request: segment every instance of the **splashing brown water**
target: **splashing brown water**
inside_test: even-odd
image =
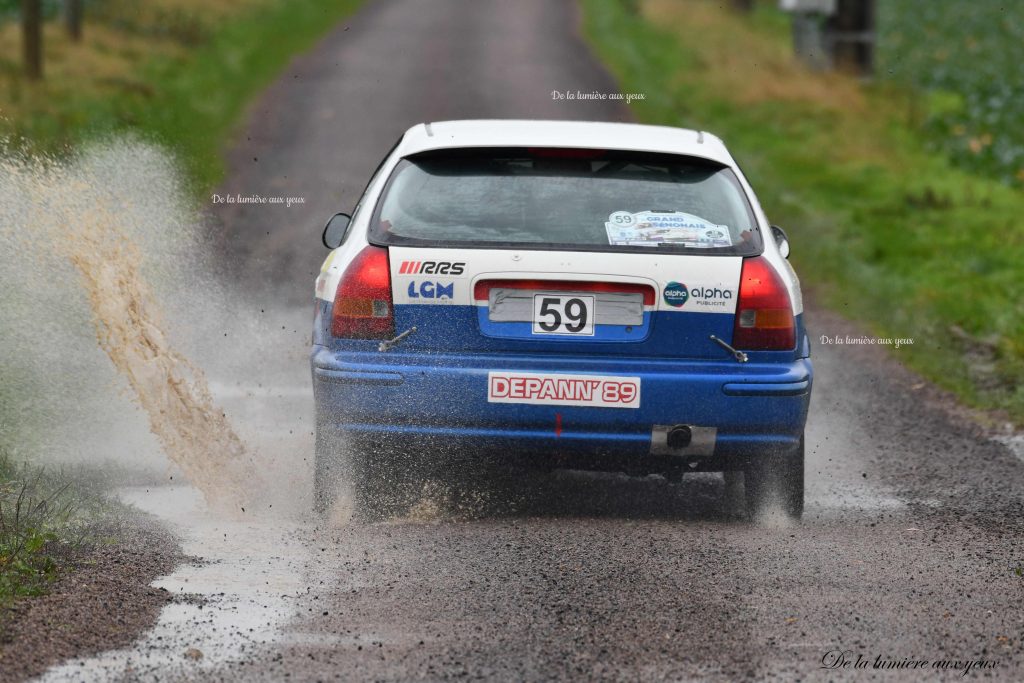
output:
[[[116,220],[101,209],[83,218],[75,240],[68,244],[68,258],[80,273],[93,314],[98,342],[116,368],[128,381],[138,402],[148,415],[150,426],[167,455],[203,493],[208,503],[223,506],[228,501],[233,505],[243,505],[247,497],[245,483],[254,481],[251,461],[244,445],[221,410],[215,405],[202,372],[168,344],[153,297],[139,270],[141,258],[138,248],[116,225]]]
[[[175,264],[184,244],[194,242],[180,216],[180,191],[169,182],[143,189],[144,182],[174,178],[163,157],[148,147],[115,147],[63,164],[0,156],[0,240],[5,259],[0,296],[0,323],[21,334],[20,341],[4,343],[4,355],[23,366],[30,381],[6,392],[19,393],[27,415],[38,404],[67,392],[54,414],[73,413],[76,401],[91,392],[100,406],[107,399],[95,368],[74,365],[78,356],[88,356],[89,350],[83,347],[83,320],[90,317],[98,345],[130,387],[131,396],[147,415],[149,428],[166,454],[215,508],[236,509],[244,504],[255,481],[251,455],[221,409],[214,403],[204,374],[170,343],[157,299],[142,267],[148,261]],[[54,342],[63,351],[48,355],[39,347]],[[141,175],[154,174],[154,178],[132,179],[131,166],[137,165]],[[148,239],[144,252],[132,235]],[[69,264],[77,274],[74,285],[68,279]],[[11,410],[0,410],[0,417],[10,419]],[[89,313],[78,310],[84,297]],[[188,277],[183,266],[179,276]]]

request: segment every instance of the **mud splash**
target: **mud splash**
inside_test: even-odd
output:
[[[67,257],[80,273],[93,314],[98,342],[117,370],[129,383],[138,402],[148,415],[150,426],[168,457],[178,465],[211,505],[244,505],[247,488],[244,483],[254,481],[252,463],[246,448],[220,409],[215,405],[203,373],[169,345],[162,328],[161,317],[149,288],[139,272],[141,257],[137,246],[118,228],[113,215],[100,206],[93,214],[84,218],[74,240],[68,243]]]
[[[183,239],[173,216],[163,217],[168,224],[149,232],[159,237],[144,252],[129,233],[142,208],[129,206],[133,195],[109,183],[110,158],[125,155],[125,148],[93,151],[93,157],[60,164],[8,157],[0,160],[0,194],[6,198],[0,216],[0,237],[19,257],[17,270],[47,273],[65,282],[56,295],[61,301],[48,309],[36,309],[36,316],[57,318],[58,338],[74,340],[60,317],[60,307],[75,306],[66,277],[71,265],[77,274],[79,300],[84,297],[99,346],[131,389],[131,395],[148,417],[148,426],[167,456],[203,494],[211,508],[228,509],[243,507],[255,480],[251,454],[212,397],[204,373],[172,345],[165,331],[165,318],[142,268],[154,251],[170,262]],[[160,220],[159,211],[169,209],[158,202],[142,220]],[[6,308],[17,308],[17,295],[5,297]],[[152,157],[152,150],[137,146],[133,154]],[[174,196],[176,187],[153,189]],[[54,391],[43,379],[41,393]],[[152,166],[152,158],[141,161]]]

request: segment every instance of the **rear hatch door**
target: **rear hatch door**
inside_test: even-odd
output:
[[[742,261],[742,257],[651,253],[605,253],[511,250],[392,247],[389,254],[397,334],[416,327],[403,346],[403,350],[429,352],[557,354],[722,359],[723,351],[709,336],[731,340]]]

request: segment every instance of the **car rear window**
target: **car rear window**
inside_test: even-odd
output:
[[[406,157],[396,166],[378,203],[370,231],[370,242],[382,245],[490,247],[603,251],[638,251],[663,250],[735,255],[760,254],[762,245],[750,205],[734,173],[729,168],[703,159],[673,155],[584,149],[504,148],[445,150]]]

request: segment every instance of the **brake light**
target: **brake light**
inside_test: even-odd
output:
[[[530,147],[527,152],[534,158],[549,159],[564,159],[591,160],[604,158],[606,155],[606,151],[602,149],[574,148],[556,148]]]
[[[349,338],[390,338],[394,336],[393,302],[387,248],[367,246],[355,258],[345,270],[337,288],[332,311],[331,333],[334,337]]]
[[[795,347],[795,324],[791,302],[784,282],[771,264],[762,256],[743,259],[739,295],[734,327],[733,346],[746,350],[789,350]]]

